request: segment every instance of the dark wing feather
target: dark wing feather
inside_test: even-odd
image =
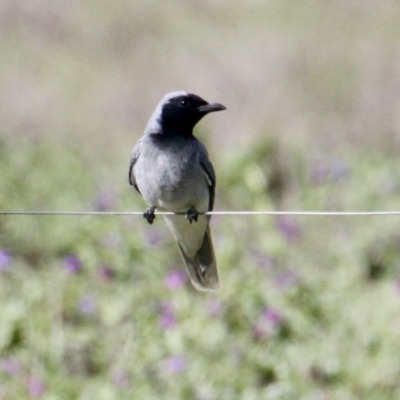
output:
[[[208,211],[212,211],[214,206],[216,179],[215,172],[213,166],[208,157],[208,154],[203,145],[200,152],[200,166],[203,168],[208,186],[209,190],[209,202]]]
[[[134,167],[140,155],[139,146],[140,148],[140,140],[139,140],[133,149],[131,155],[129,170],[128,177],[130,186],[131,185],[132,186],[140,193],[140,191],[137,185],[134,174]]]

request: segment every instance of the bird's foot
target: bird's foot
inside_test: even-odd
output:
[[[151,206],[153,207],[149,207],[143,214],[143,217],[146,219],[149,224],[152,224],[155,218],[156,217],[155,212],[156,207],[155,206]]]
[[[193,220],[197,222],[199,213],[198,212],[195,207],[191,207],[187,212],[186,214],[186,218],[191,224],[193,221]]]

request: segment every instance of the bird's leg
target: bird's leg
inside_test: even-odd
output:
[[[155,211],[156,207],[155,206],[151,206],[143,213],[143,217],[146,219],[149,224],[152,224],[156,216],[155,215]]]
[[[199,216],[197,209],[195,207],[191,207],[187,212],[186,214],[186,218],[191,224],[193,221],[193,220],[197,222],[198,218],[198,214]]]

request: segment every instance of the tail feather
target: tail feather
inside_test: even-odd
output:
[[[178,244],[180,250],[184,261],[188,270],[192,283],[197,290],[202,291],[213,291],[219,289],[219,280],[215,256],[209,228],[208,227],[204,237],[203,242],[201,247],[196,254],[194,259],[189,258],[179,243]]]

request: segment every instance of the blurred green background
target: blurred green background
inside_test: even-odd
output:
[[[400,194],[400,2],[393,0],[327,0],[209,1],[0,0],[0,210],[99,211],[143,211],[147,205],[127,184],[129,155],[159,99],[170,90],[185,90],[224,104],[228,110],[206,118],[197,128],[197,135],[206,143],[217,174],[217,210],[328,210],[349,211],[398,210]],[[53,399],[284,399],[400,399],[400,217],[270,217],[221,216],[212,218],[212,232],[223,286],[217,294],[196,293],[188,281],[176,246],[161,217],[151,227],[141,217],[0,216],[0,400]]]

